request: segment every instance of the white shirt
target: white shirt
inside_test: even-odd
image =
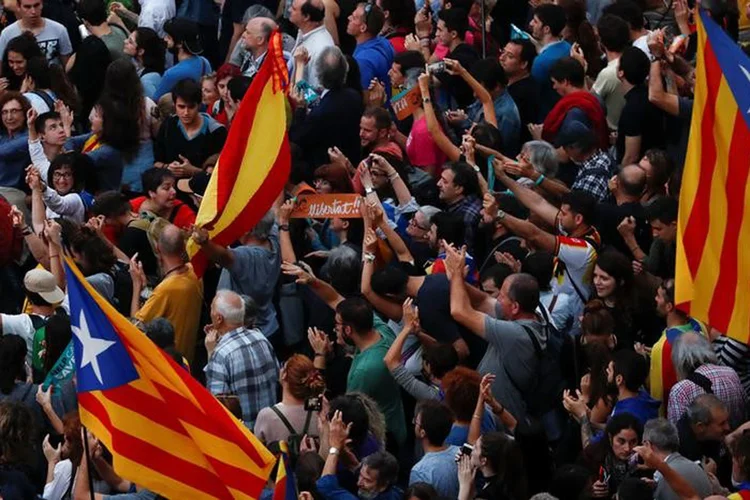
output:
[[[61,500],[67,491],[72,479],[72,469],[73,469],[71,460],[67,459],[61,461],[56,464],[53,473],[53,479],[45,485],[43,493],[43,500]]]
[[[648,57],[650,61],[653,61],[654,59],[648,47],[648,36],[651,32],[649,32],[633,41],[632,45],[638,48],[644,52]]]
[[[324,25],[322,25],[305,34],[299,30],[292,55],[298,47],[303,47],[307,49],[310,59],[306,65],[304,70],[303,79],[312,87],[318,89],[320,85],[317,73],[316,62],[322,51],[326,48],[335,45],[334,41]],[[290,74],[294,75],[294,58],[290,58],[289,64]],[[292,81],[294,81],[294,76],[292,76]]]
[[[166,34],[163,29],[165,23],[176,16],[175,0],[139,0],[141,7],[138,23],[138,27],[147,27],[152,29],[157,32],[160,38],[163,38]]]

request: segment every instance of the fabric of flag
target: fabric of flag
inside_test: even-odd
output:
[[[281,32],[275,31],[271,36],[266,57],[240,104],[202,200],[195,224],[207,230],[211,241],[220,246],[229,245],[249,231],[268,211],[286,183],[290,171],[291,157],[286,127],[286,90],[288,83],[287,67],[283,57]],[[197,275],[202,276],[207,264],[206,256],[192,239],[188,241],[187,250]]]
[[[746,252],[750,244],[750,158],[746,152],[750,140],[750,60],[704,10],[697,17],[698,48],[693,112],[687,154],[682,181],[679,206],[675,299],[678,307],[732,337],[747,343],[750,335],[750,253]]]
[[[279,444],[281,451],[278,458],[278,464],[275,484],[273,494],[273,500],[297,500],[296,486],[294,476],[289,463],[289,451],[286,441],[280,441]]]
[[[652,347],[650,358],[649,385],[649,393],[654,399],[664,402],[660,407],[660,415],[666,416],[668,398],[670,389],[677,383],[677,374],[672,361],[672,347],[677,339],[685,332],[694,332],[707,336],[708,332],[704,324],[693,318],[689,318],[686,324],[665,329],[658,341]]]
[[[79,410],[82,423],[95,434],[112,453],[114,470],[121,476],[144,488],[171,499],[257,499],[264,487],[274,465],[274,456],[223,405],[94,290],[71,260],[66,259],[66,276],[75,354]]]

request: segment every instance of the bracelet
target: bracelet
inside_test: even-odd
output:
[[[284,231],[288,232],[289,230],[289,224],[282,224],[278,226],[278,227],[280,231]]]
[[[50,260],[51,259],[54,258],[58,258],[59,256],[59,254],[54,254],[56,255],[49,255]]]
[[[27,236],[33,234],[33,230],[29,227],[31,226],[25,225],[21,230],[21,232],[23,236]]]
[[[431,101],[432,100],[428,97],[422,97],[422,102],[426,104],[426,103],[430,103]]]
[[[366,195],[372,194],[374,191],[372,187],[366,187],[365,190]]]
[[[480,421],[483,417],[477,414],[474,414],[472,418],[475,419],[479,419]]]
[[[481,171],[478,165],[471,165],[474,170],[476,173],[480,173]]]
[[[399,176],[398,172],[394,172],[388,176],[388,178],[391,182],[392,181],[396,179],[400,177]]]
[[[326,357],[326,355],[321,353],[316,353],[315,352],[314,357]]]
[[[374,262],[376,257],[375,256],[373,253],[368,252],[364,252],[363,255],[363,260],[369,263],[370,263]]]
[[[535,181],[535,185],[538,186],[545,180],[545,175],[543,174],[541,174],[539,178]]]

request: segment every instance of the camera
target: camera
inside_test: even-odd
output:
[[[304,411],[309,411],[320,412],[322,408],[322,397],[310,397],[305,400],[304,407]]]

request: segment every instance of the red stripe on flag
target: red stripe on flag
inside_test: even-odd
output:
[[[664,343],[662,349],[662,375],[661,373],[662,381],[662,399],[665,405],[668,400],[670,390],[677,382],[676,372],[671,358],[672,354],[672,345],[669,340],[669,338],[667,338]]]
[[[736,302],[736,284],[738,276],[738,250],[739,238],[745,212],[745,191],[750,171],[750,164],[747,157],[746,149],[750,141],[750,134],[741,110],[737,110],[734,127],[729,149],[727,175],[725,190],[729,211],[719,216],[728,218],[724,235],[720,259],[719,274],[709,311],[708,319],[713,327],[722,332],[726,332],[728,328]]]
[[[722,72],[710,43],[707,40],[704,50],[705,71],[707,83],[707,97],[700,124],[701,130],[700,138],[691,136],[691,140],[701,140],[701,152],[698,188],[696,193],[682,240],[689,269],[692,276],[696,275],[701,261],[707,238],[710,222],[710,198],[711,182],[717,158],[717,153],[713,133],[715,125],[716,111],[715,107],[722,76]]]

